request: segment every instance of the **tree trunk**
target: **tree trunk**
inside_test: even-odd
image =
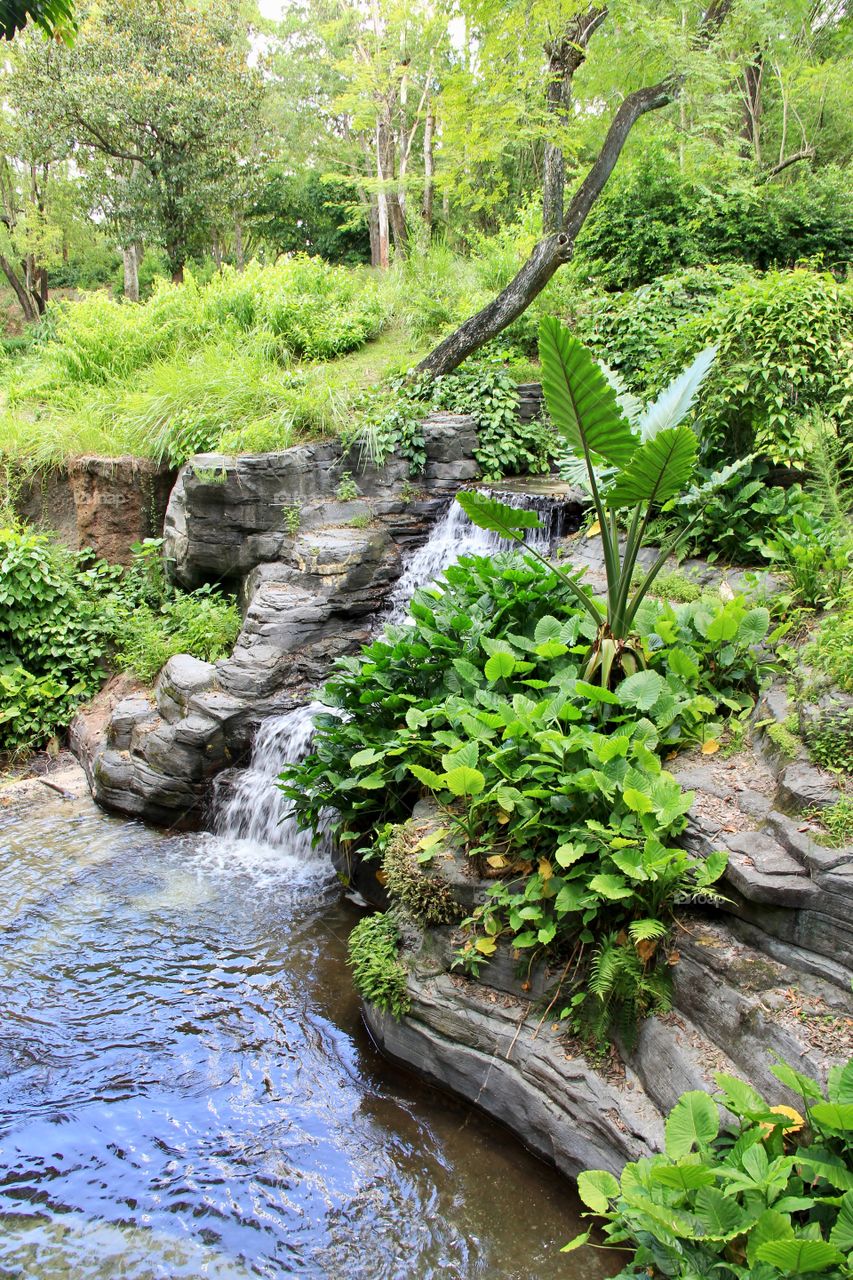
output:
[[[16,296],[26,323],[35,323],[39,318],[39,311],[37,305],[12,265],[4,256],[0,254],[0,266]]]
[[[434,155],[433,146],[435,119],[431,108],[425,118],[423,145],[424,175],[424,186],[422,206],[422,218],[428,233],[431,234],[433,222],[434,176]]]
[[[377,264],[380,269],[387,270],[390,264],[389,221],[387,194],[385,188],[385,175],[383,165],[382,129],[381,121],[377,117],[375,143],[376,155],[377,199],[378,259]]]
[[[764,65],[764,55],[760,49],[756,49],[754,59],[744,70],[744,122],[741,136],[746,144],[745,150],[759,167],[761,163],[761,120],[763,108],[762,96]]]
[[[417,372],[438,376],[452,371],[485,343],[497,335],[524,312],[553,276],[559,267],[571,257],[572,244],[563,232],[542,239],[536,246],[525,264],[501,294],[437,346],[417,367]]]
[[[139,303],[138,255],[136,245],[130,245],[122,248],[124,275],[124,295],[127,300],[134,303]]]
[[[245,256],[243,226],[241,217],[238,213],[235,218],[234,225],[234,248],[235,264],[238,271],[243,272],[245,265]]]
[[[371,254],[371,266],[375,268],[380,266],[379,212],[377,198],[373,196],[370,200],[368,211],[368,226]]]
[[[571,21],[560,36],[544,46],[548,61],[546,103],[549,116],[556,130],[564,128],[570,121],[572,86],[574,74],[584,61],[589,40],[604,20],[607,10],[602,6],[591,6],[588,10]],[[559,232],[563,222],[565,175],[564,153],[560,144],[549,139],[544,148],[542,189],[543,197],[543,231],[547,234]]]
[[[573,198],[565,217],[562,230],[541,240],[516,276],[499,296],[440,343],[417,367],[417,372],[437,376],[451,372],[485,343],[497,335],[522,313],[539,294],[560,266],[571,259],[575,241],[589,213],[614,169],[631,129],[640,117],[671,102],[679,83],[670,79],[629,94],[623,101],[609,128],[600,152]]]
[[[222,246],[218,228],[213,228],[211,235],[211,248],[212,256],[218,270],[221,271],[223,259]]]

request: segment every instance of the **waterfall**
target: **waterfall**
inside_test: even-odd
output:
[[[283,715],[272,717],[262,722],[254,739],[249,765],[230,781],[227,798],[215,809],[214,834],[230,848],[239,845],[250,856],[254,850],[283,850],[297,862],[326,860],[328,851],[319,846],[312,849],[311,831],[300,831],[289,813],[291,805],[274,784],[286,764],[298,762],[308,753],[314,731],[314,716],[320,707],[314,702]]]
[[[242,854],[249,863],[264,857],[287,855],[288,865],[328,862],[328,848],[312,847],[310,831],[300,831],[290,812],[290,803],[274,785],[285,764],[298,762],[309,752],[314,731],[314,714],[330,709],[314,703],[264,721],[255,736],[249,766],[230,780],[227,799],[215,808],[214,826],[218,849],[226,850],[229,861]],[[412,557],[399,580],[383,622],[403,620],[414,590],[433,581],[462,555],[491,555],[517,545],[473,525],[455,499],[434,527],[428,540]],[[526,544],[546,554],[554,538],[577,525],[576,508],[544,496],[502,491],[494,495],[510,505],[538,511],[543,526],[527,531]]]
[[[432,530],[426,543],[414,553],[405,568],[393,592],[390,609],[385,621],[398,621],[404,616],[415,590],[436,580],[446,568],[463,556],[485,556],[517,548],[517,543],[479,528],[472,523],[455,498]],[[519,492],[488,492],[511,507],[537,511],[542,526],[526,531],[525,544],[545,555],[549,552],[553,540],[568,531],[566,505],[550,497]],[[577,528],[577,518],[570,527]]]

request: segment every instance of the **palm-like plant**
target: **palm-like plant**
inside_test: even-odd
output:
[[[552,421],[582,465],[581,474],[594,507],[602,542],[607,588],[603,606],[572,577],[553,566],[596,624],[597,634],[586,660],[584,678],[608,686],[645,666],[642,647],[632,630],[638,609],[668,557],[691,529],[693,521],[670,540],[635,587],[631,587],[638,558],[650,521],[658,508],[688,486],[696,466],[697,438],[692,430],[682,422],[714,360],[716,350],[708,348],[645,409],[598,364],[590,352],[554,317],[541,322],[539,345],[545,401]],[[536,513],[512,508],[485,493],[465,490],[457,498],[474,524],[521,543],[527,530],[539,525]],[[628,531],[620,538],[620,519]],[[533,547],[531,553],[545,560]]]

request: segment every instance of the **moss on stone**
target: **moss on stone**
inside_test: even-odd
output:
[[[768,737],[773,745],[786,759],[793,760],[798,759],[800,747],[800,740],[786,725],[777,722],[767,726],[766,730]]]
[[[422,825],[410,820],[396,828],[386,847],[383,859],[383,868],[387,892],[393,900],[399,901],[417,923],[425,925],[437,925],[453,923],[460,919],[463,913],[450,888],[435,869],[425,871],[417,859],[417,849],[425,834],[429,834]]]

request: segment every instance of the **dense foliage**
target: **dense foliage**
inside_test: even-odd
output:
[[[727,1074],[714,1075],[720,1091],[715,1100],[700,1090],[683,1094],[666,1121],[666,1153],[627,1164],[619,1180],[606,1171],[585,1172],[578,1178],[579,1195],[595,1217],[603,1220],[606,1245],[634,1251],[633,1259],[618,1275],[718,1276],[725,1280],[776,1280],[780,1277],[821,1275],[833,1280],[849,1276],[853,1265],[853,1063],[832,1067],[826,1097],[816,1081],[783,1062],[770,1068],[781,1084],[801,1098],[802,1114],[787,1105],[770,1105],[753,1087]],[[736,1123],[721,1126],[717,1102],[733,1117]],[[570,1250],[590,1241],[588,1231],[566,1246]]]
[[[34,748],[66,728],[77,706],[93,696],[112,667],[130,670],[150,681],[170,655],[185,652],[210,661],[230,650],[239,629],[239,615],[233,603],[209,587],[189,594],[171,592],[163,580],[157,543],[139,546],[134,563],[127,571],[95,559],[88,553],[70,554],[44,534],[12,528],[0,529],[0,729],[0,752]]]
[[[489,956],[500,936],[529,951],[581,947],[579,984],[598,953],[601,995],[595,1008],[566,1007],[600,1025],[631,1001],[605,987],[615,945],[633,965],[636,957],[619,939],[624,931],[652,959],[669,926],[674,898],[708,886],[723,866],[694,863],[674,845],[691,801],[660,764],[681,743],[717,744],[725,717],[750,706],[761,670],[754,649],[768,629],[767,611],[716,596],[676,605],[648,598],[638,619],[647,669],[622,681],[614,692],[582,680],[582,667],[596,629],[558,573],[521,556],[503,555],[490,559],[467,559],[447,570],[442,585],[415,593],[410,624],[391,628],[357,657],[340,659],[322,693],[331,713],[320,715],[312,754],[284,773],[283,786],[302,824],[331,829],[342,846],[360,857],[373,851],[376,832],[407,819],[424,788],[436,798],[464,851],[501,875],[487,908],[470,924],[466,963]],[[665,987],[646,988],[643,971],[631,986],[642,1008],[665,996]]]

